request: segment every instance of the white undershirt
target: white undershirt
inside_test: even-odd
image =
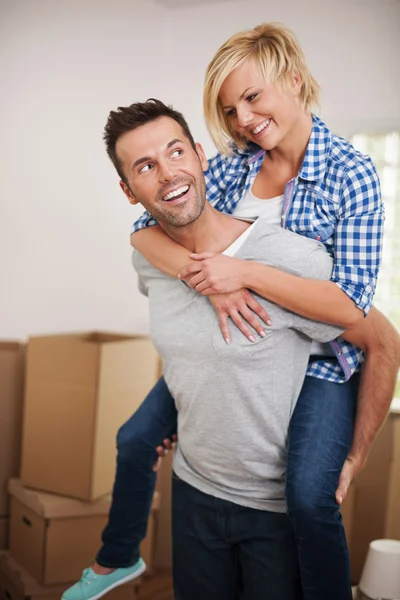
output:
[[[234,217],[247,218],[266,217],[269,223],[273,225],[281,225],[281,219],[283,206],[284,194],[270,199],[261,199],[255,196],[251,189],[239,202],[234,212]],[[311,354],[316,355],[333,356],[334,354],[329,344],[324,344],[316,341],[312,341],[311,350]],[[253,224],[223,253],[229,256],[233,256],[244,242],[255,224]]]

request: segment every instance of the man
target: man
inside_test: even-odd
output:
[[[301,597],[296,561],[296,548],[291,527],[285,511],[284,486],[286,437],[289,421],[305,375],[312,338],[322,341],[333,339],[340,333],[336,328],[307,320],[259,298],[260,302],[272,318],[272,325],[266,336],[253,344],[234,330],[230,346],[221,337],[217,319],[209,301],[180,281],[163,275],[136,253],[134,261],[142,291],[149,296],[152,334],[155,344],[164,361],[165,378],[175,400],[179,413],[178,427],[179,443],[174,463],[173,502],[174,579],[176,600],[227,600],[233,598],[240,582],[245,600],[252,600],[268,594],[270,600],[294,600]],[[193,252],[232,252],[239,258],[258,261],[309,277],[330,279],[332,262],[322,245],[279,228],[271,227],[262,218],[252,224],[218,213],[206,202],[203,172],[207,164],[201,147],[194,144],[189,131],[182,126],[182,116],[156,100],[121,109],[124,123],[115,137],[115,163],[122,177],[121,186],[132,205],[141,202],[173,239]],[[375,328],[387,329],[386,321],[374,310],[358,331],[343,335],[353,343],[374,352]],[[398,367],[398,339],[394,336],[394,361]],[[388,405],[391,389],[382,392]],[[115,586],[123,580],[114,578]]]

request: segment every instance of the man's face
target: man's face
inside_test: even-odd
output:
[[[122,189],[132,204],[140,203],[162,224],[178,227],[188,225],[197,219],[203,210],[206,198],[203,170],[208,167],[201,145],[196,145],[197,153],[192,147],[179,124],[168,116],[160,118],[123,135],[117,141],[116,150],[128,183],[120,182]]]

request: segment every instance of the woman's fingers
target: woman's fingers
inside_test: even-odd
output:
[[[229,345],[231,341],[231,340],[228,323],[228,314],[223,310],[218,310],[217,308],[217,314],[221,331],[224,339],[227,344]]]
[[[252,295],[251,293],[248,293],[248,298],[246,298],[246,301],[249,308],[268,325],[272,325],[272,323],[270,317],[263,307],[262,307]]]

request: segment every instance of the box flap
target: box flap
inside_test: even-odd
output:
[[[83,501],[53,494],[43,492],[24,487],[20,479],[10,479],[8,483],[8,489],[9,493],[26,506],[42,517],[47,519],[77,517],[108,514],[110,509],[111,501],[111,495],[107,495],[93,502]],[[161,501],[161,494],[155,491],[151,510],[159,510]]]
[[[108,495],[98,500],[91,502],[83,501],[53,494],[38,491],[24,487],[20,479],[10,479],[8,486],[9,493],[40,516],[47,519],[56,518],[66,518],[74,516],[84,516],[108,514],[112,496]]]

